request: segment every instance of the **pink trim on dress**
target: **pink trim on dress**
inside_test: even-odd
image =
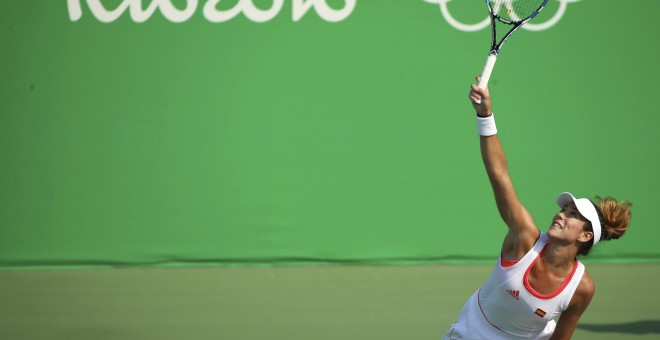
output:
[[[486,321],[492,326],[498,330],[504,333],[508,334],[509,333],[505,331],[493,324],[486,316],[482,308],[480,301],[480,290],[479,288],[477,299],[478,305],[480,309],[481,313]]]
[[[500,256],[501,262],[501,266],[504,268],[508,268],[513,266],[519,262],[519,260],[507,260],[501,257]]]
[[[524,275],[523,280],[523,284],[527,291],[534,296],[540,299],[548,300],[553,298],[557,296],[567,287],[571,280],[578,267],[578,260],[575,258],[573,267],[570,273],[564,280],[559,288],[553,292],[547,295],[541,294],[534,290],[529,282],[529,274],[532,268],[536,263],[541,256],[547,245],[547,243],[539,253],[537,257],[527,269]]]

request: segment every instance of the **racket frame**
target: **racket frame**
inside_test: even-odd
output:
[[[548,0],[544,0],[536,10],[529,16],[521,20],[515,21],[507,20],[495,14],[491,5],[492,0],[486,0],[488,8],[491,25],[491,29],[492,35],[490,51],[487,57],[486,62],[480,76],[480,80],[478,84],[478,88],[486,88],[490,78],[492,71],[497,60],[497,56],[501,48],[510,36],[524,24],[536,16],[547,4]],[[513,26],[504,36],[498,44],[497,37],[496,22],[498,21]]]

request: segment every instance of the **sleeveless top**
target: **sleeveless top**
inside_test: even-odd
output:
[[[493,269],[485,284],[470,298],[461,311],[458,320],[444,337],[446,339],[511,339],[520,338],[545,339],[549,338],[554,330],[555,320],[568,306],[573,295],[582,278],[585,269],[583,264],[576,259],[571,272],[566,278],[560,287],[552,293],[547,295],[540,294],[533,289],[528,281],[529,272],[539,258],[548,242],[548,236],[542,232],[539,238],[531,250],[515,263],[509,261],[510,266],[504,266],[507,262],[501,258]]]

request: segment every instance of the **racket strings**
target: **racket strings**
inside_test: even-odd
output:
[[[505,22],[519,22],[525,20],[535,14],[540,9],[544,2],[544,0],[495,0],[491,1],[493,14]]]

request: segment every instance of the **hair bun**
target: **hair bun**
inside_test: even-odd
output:
[[[607,240],[618,239],[623,236],[630,224],[631,216],[631,208],[632,204],[629,202],[624,200],[620,202],[610,196],[603,198],[596,196],[598,202],[597,205],[602,213],[603,221],[601,221],[603,226],[601,240]]]

